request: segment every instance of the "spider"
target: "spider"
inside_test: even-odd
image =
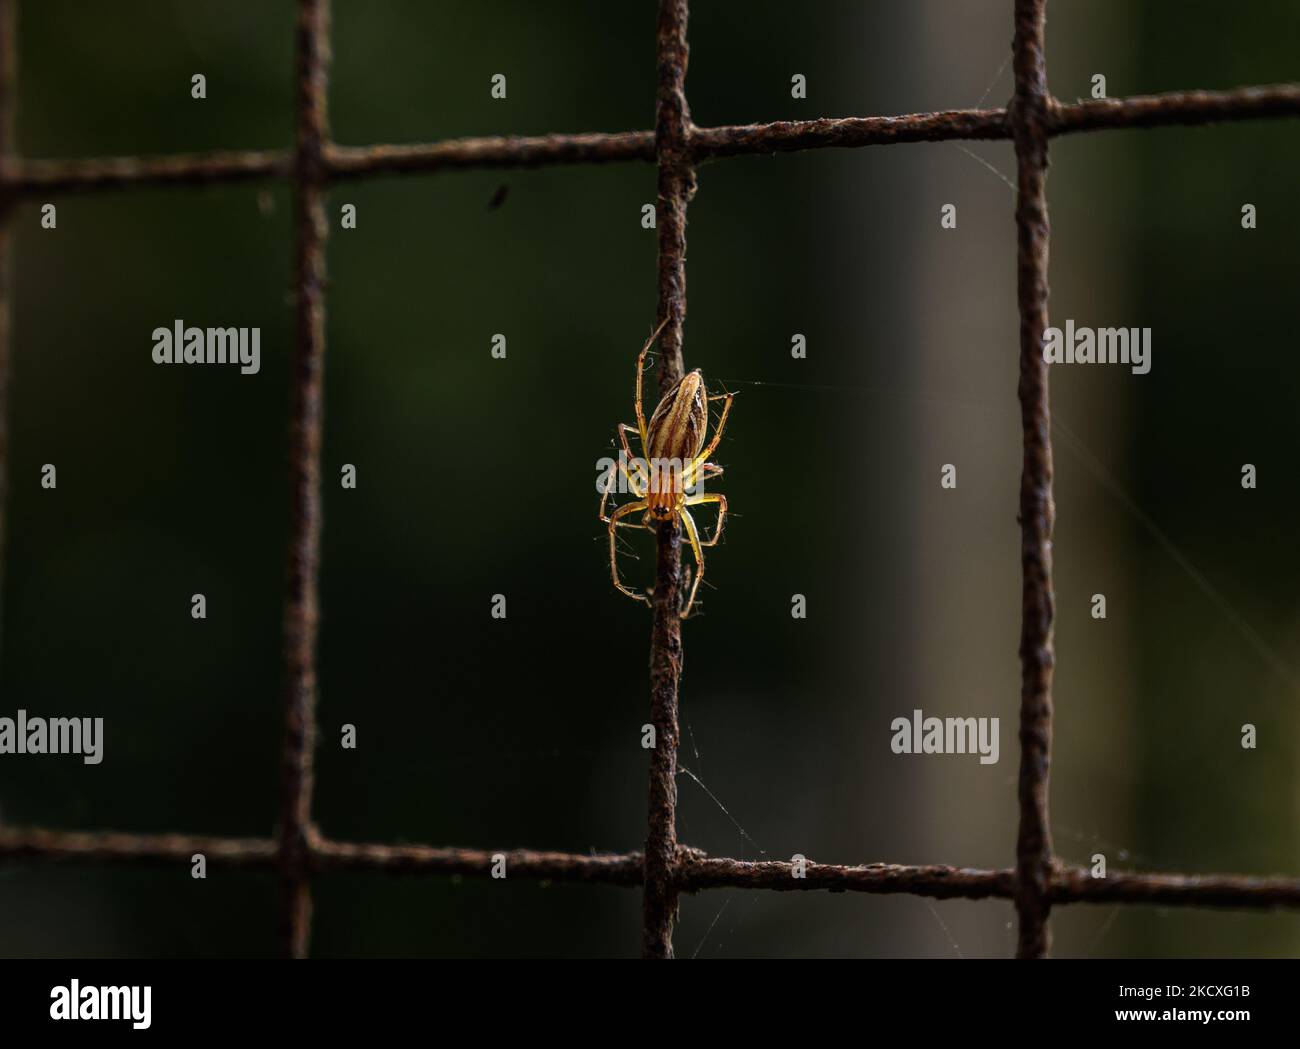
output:
[[[619,423],[617,431],[624,455],[616,466],[637,498],[607,514],[606,509],[616,476],[612,467],[604,487],[600,507],[600,520],[608,524],[611,577],[615,587],[626,596],[649,603],[650,598],[623,585],[617,568],[616,529],[620,526],[653,530],[680,517],[698,567],[686,603],[679,613],[684,620],[690,613],[705,569],[702,547],[714,547],[721,535],[727,512],[727,499],[723,494],[693,491],[703,479],[722,475],[723,467],[707,461],[720,441],[735,394],[728,393],[709,396],[699,368],[686,375],[660,401],[647,424],[643,408],[643,375],[645,358],[667,322],[666,318],[649,338],[636,360],[635,406],[637,425]],[[687,507],[717,503],[719,515],[713,536],[704,540]],[[711,440],[705,447],[709,401],[724,400],[723,408]],[[638,433],[645,459],[638,460],[632,455],[627,436],[629,429]],[[640,510],[645,512],[640,524],[624,518]]]

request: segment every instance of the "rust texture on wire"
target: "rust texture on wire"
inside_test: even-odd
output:
[[[1292,117],[1300,115],[1300,85],[1287,84],[1245,88],[1223,91],[1194,91],[1117,99],[1091,100],[1069,105],[1055,105],[1051,119],[1051,134],[1135,127],[1149,128],[1176,125],[1200,125],[1218,122],[1275,117]]]
[[[1051,896],[1054,902],[1127,903],[1227,908],[1265,909],[1300,906],[1300,880],[1289,878],[1209,874],[1205,875],[1149,873],[1110,871],[1102,878],[1094,877],[1088,868],[1059,868],[1053,874]]]
[[[328,0],[299,0],[297,30],[297,118],[295,160],[295,280],[296,343],[291,375],[292,397],[289,451],[291,500],[284,624],[285,726],[280,824],[286,951],[295,958],[307,954],[311,919],[311,888],[308,867],[315,737],[316,677],[315,657],[318,627],[318,585],[321,520],[322,389],[324,356],[325,196],[321,158],[327,133]]]
[[[379,145],[364,147],[331,146],[326,158],[330,174],[337,179],[376,175],[461,169],[526,168],[565,164],[601,164],[636,160],[650,162],[655,160],[655,135],[648,130],[620,133],[551,134],[543,136],[485,137],[451,140],[429,144]]]
[[[61,160],[16,160],[0,164],[0,180],[24,196],[49,195],[71,192],[87,192],[119,188],[177,185],[192,186],[214,183],[222,184],[271,177],[289,177],[292,173],[292,156],[282,151],[243,151],[132,157],[116,157]]]
[[[397,174],[496,168],[530,168],[557,165],[656,161],[654,131],[624,132],[472,137],[429,143],[348,146],[325,142],[321,167],[330,181]],[[831,147],[851,148],[902,143],[1010,139],[1014,135],[1005,109],[960,109],[885,117],[828,118],[710,127],[687,126],[687,152],[695,163],[728,156],[773,154]],[[0,186],[25,197],[123,188],[221,183],[292,176],[294,155],[281,151],[225,151],[212,153],[72,159],[24,159],[0,156]],[[1218,91],[1191,91],[1063,104],[1050,100],[1046,126],[1049,136],[1109,129],[1181,125],[1300,116],[1300,86],[1287,84]]]
[[[868,117],[779,122],[694,129],[690,137],[692,156],[698,160],[746,154],[765,154],[831,147],[846,148],[912,142],[956,140],[990,140],[1010,138],[1004,109],[955,110],[890,117]]]
[[[201,854],[211,863],[226,866],[271,867],[279,863],[280,843],[271,839],[247,839],[181,834],[143,834],[116,832],[61,831],[38,828],[0,828],[0,857],[57,861],[93,861],[139,863],[189,864],[194,855]]]
[[[678,878],[683,891],[728,887],[796,891],[849,891],[882,894],[909,894],[935,898],[1010,898],[1014,892],[1015,872],[1011,870],[990,871],[934,865],[912,866],[879,863],[859,866],[827,865],[809,861],[798,869],[791,862],[756,862],[686,854],[679,865]]]
[[[1016,906],[1019,919],[1018,956],[1032,958],[1045,957],[1050,944],[1048,919],[1052,852],[1048,805],[1052,721],[1053,629],[1054,601],[1052,578],[1053,476],[1047,365],[1041,352],[1047,323],[1049,226],[1046,199],[1048,99],[1044,50],[1045,0],[1016,0],[1013,67],[1016,89],[1011,112],[1018,172],[1016,219],[1018,239],[1017,275],[1020,349],[1019,397],[1023,432],[1023,458],[1019,506],[1022,576],[1020,752]]]
[[[683,658],[679,610],[681,561],[679,525],[676,520],[659,526],[650,656],[650,719],[657,735],[649,759],[648,828],[644,854],[645,882],[643,901],[642,957],[670,959],[673,955],[672,931],[678,904],[674,873],[677,850],[676,816],[679,683]],[[684,89],[688,57],[686,0],[660,0],[657,34],[656,150],[658,165],[656,224],[658,235],[658,320],[663,326],[659,339],[658,379],[660,395],[668,393],[683,377],[683,327],[686,310],[685,265],[687,204],[694,191],[694,172],[686,149],[690,117]]]
[[[486,850],[418,845],[385,845],[323,841],[314,846],[313,855],[317,867],[416,873],[434,873],[490,877],[497,857],[504,857],[505,876],[569,882],[601,883],[629,887],[643,884],[643,854],[575,854],[525,849]]]
[[[18,199],[134,187],[195,186],[287,177],[295,188],[295,349],[290,440],[291,511],[284,635],[285,726],[279,830],[270,839],[0,827],[0,859],[45,862],[188,864],[196,853],[216,865],[276,870],[285,891],[285,952],[300,958],[308,952],[311,918],[310,875],[334,869],[488,877],[501,856],[511,877],[644,888],[642,954],[670,958],[679,893],[721,888],[910,894],[935,898],[1014,899],[1020,919],[1019,956],[1043,957],[1049,948],[1048,913],[1054,903],[1128,903],[1233,908],[1300,907],[1300,878],[1113,872],[1103,879],[1054,859],[1048,817],[1053,672],[1051,538],[1054,515],[1047,370],[1039,351],[1047,322],[1048,224],[1045,187],[1048,139],[1058,134],[1300,116],[1300,85],[1287,84],[1059,104],[1047,91],[1044,53],[1044,0],[1016,0],[1014,43],[1015,94],[1008,108],[695,128],[685,99],[687,3],[683,0],[659,0],[656,130],[455,139],[429,144],[346,147],[330,141],[327,116],[328,0],[298,0],[295,143],[292,151],[256,151],[64,160],[25,159],[16,155],[16,0],[0,0],[0,548],[3,540],[11,312],[10,212]],[[695,189],[695,165],[718,158],[816,149],[964,139],[1012,139],[1016,147],[1020,387],[1024,456],[1020,501],[1023,582],[1020,819],[1014,869],[986,870],[941,866],[795,864],[713,857],[677,842],[676,824],[681,560],[677,525],[660,531],[651,646],[651,715],[658,737],[650,761],[646,852],[598,854],[340,842],[320,836],[311,818],[316,690],[315,665],[321,513],[320,471],[324,348],[325,194],[332,181],[406,173],[638,161],[658,164],[658,270],[661,394],[683,375],[686,207]]]
[[[932,898],[1015,898],[1016,870],[986,870],[938,865],[913,866],[881,863],[848,866],[807,862],[799,878],[792,863],[712,857],[697,848],[677,846],[673,883],[680,893],[732,888],[780,891],[816,891],[919,895]],[[490,877],[497,857],[504,856],[507,877],[631,887],[643,885],[644,854],[574,853],[525,849],[492,850],[424,845],[341,842],[312,836],[307,851],[310,869]],[[54,863],[73,862],[154,865],[189,864],[194,854],[203,854],[211,866],[272,869],[279,866],[281,841],[194,835],[67,831],[35,828],[0,828],[0,859]],[[1104,878],[1095,878],[1089,868],[1057,865],[1052,868],[1049,893],[1053,903],[1126,903],[1242,909],[1300,908],[1300,879],[1219,874],[1147,873],[1112,871]]]

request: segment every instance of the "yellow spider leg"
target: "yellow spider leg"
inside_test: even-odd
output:
[[[634,478],[628,468],[627,464],[623,462],[616,462],[617,471],[626,479],[628,486],[636,497],[643,498],[645,494],[644,486],[643,471],[637,470],[638,476]],[[611,472],[608,484],[602,495],[599,512],[599,519],[603,522],[609,521],[606,511],[609,498],[613,493],[613,477]],[[626,431],[633,428],[628,424],[619,424],[618,431],[626,458],[629,462],[634,458],[627,441]]]
[[[631,598],[649,603],[649,598],[626,587],[621,582],[617,571],[616,529],[621,523],[625,527],[645,527],[631,522],[621,522],[621,518],[630,513],[647,510],[647,503],[643,500],[638,500],[623,505],[616,509],[609,519],[609,544],[611,575],[613,583],[618,590]]]
[[[613,477],[611,476],[608,481],[606,487],[602,492],[598,516],[600,521],[605,522],[609,521],[606,508],[614,488]],[[618,471],[627,481],[628,487],[639,497],[645,494],[637,489],[637,483],[628,473],[626,469],[622,464],[616,463],[615,465]]]
[[[697,570],[685,608],[680,612],[680,618],[684,619],[688,617],[694,603],[697,591],[704,574],[704,557],[702,551],[697,527],[689,511],[683,508],[680,513],[697,565]]]
[[[693,460],[684,465],[682,492],[693,498],[698,492],[694,491],[703,481],[713,477],[721,476],[724,472],[724,468],[715,463],[706,463],[699,465],[698,469]]]
[[[711,441],[693,461],[696,466],[705,462],[712,454],[720,442],[735,395],[731,393],[722,395],[725,399],[723,410]]]
[[[717,503],[719,507],[719,513],[715,531],[711,539],[702,540],[701,545],[707,547],[715,546],[722,532],[727,513],[727,501],[726,496],[720,493],[710,493],[689,497],[684,505],[689,506]]]
[[[714,463],[698,463],[693,459],[684,464],[682,472],[682,491],[692,498],[699,492],[694,491],[704,480],[724,475],[724,469],[721,465]]]
[[[637,359],[636,372],[636,395],[635,406],[638,428],[643,448],[649,448],[647,428],[643,407],[643,382],[644,360],[651,347],[667,323],[669,318],[665,317],[646,342]]]
[[[643,467],[639,467],[637,471],[638,479],[634,481],[629,472],[629,483],[638,497],[643,497],[648,483],[647,470]],[[629,467],[637,457],[633,455],[627,437],[627,431],[634,428],[629,424],[620,423],[618,429],[623,451],[624,451]]]

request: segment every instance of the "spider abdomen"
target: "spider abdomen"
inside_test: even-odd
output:
[[[663,397],[654,412],[648,426],[649,447],[647,451],[652,466],[657,459],[667,464],[675,460],[683,470],[700,452],[704,444],[708,420],[707,400],[702,373],[697,369],[684,376],[677,386]]]

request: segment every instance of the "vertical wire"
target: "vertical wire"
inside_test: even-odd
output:
[[[290,536],[287,563],[284,634],[285,715],[280,832],[281,875],[284,892],[284,949],[292,958],[306,957],[309,947],[311,916],[310,860],[315,833],[311,818],[317,685],[315,660],[318,625],[318,586],[321,520],[321,470],[323,369],[325,344],[324,313],[325,249],[326,244],[324,146],[328,130],[326,103],[329,11],[328,0],[299,0],[296,35],[296,141],[293,174],[294,189],[296,346],[291,373],[292,398],[290,436]]]
[[[1047,364],[1042,357],[1043,336],[1047,325],[1049,227],[1046,193],[1050,107],[1044,54],[1045,0],[1016,0],[1014,44],[1015,95],[1008,114],[1012,126],[1018,170],[1016,219],[1020,356],[1019,396],[1023,433],[1023,460],[1019,502],[1022,580],[1020,748],[1016,907],[1019,921],[1018,958],[1045,958],[1051,945],[1048,921],[1053,863],[1048,804],[1052,728],[1053,628],[1052,535],[1055,513],[1052,488],[1053,472]]]
[[[650,755],[642,946],[644,958],[673,958],[672,932],[678,904],[675,871],[677,854],[676,805],[677,752],[679,743],[678,692],[682,663],[681,621],[679,615],[681,558],[679,525],[675,522],[659,525],[650,658],[651,721],[656,730],[656,744]],[[689,113],[684,90],[688,53],[686,33],[688,10],[687,0],[660,0],[657,36],[656,158],[659,166],[656,217],[658,236],[658,319],[664,326],[660,336],[659,387],[661,396],[676,385],[684,374],[682,347],[685,311],[685,233],[687,204],[694,191],[694,173],[689,154]]]

